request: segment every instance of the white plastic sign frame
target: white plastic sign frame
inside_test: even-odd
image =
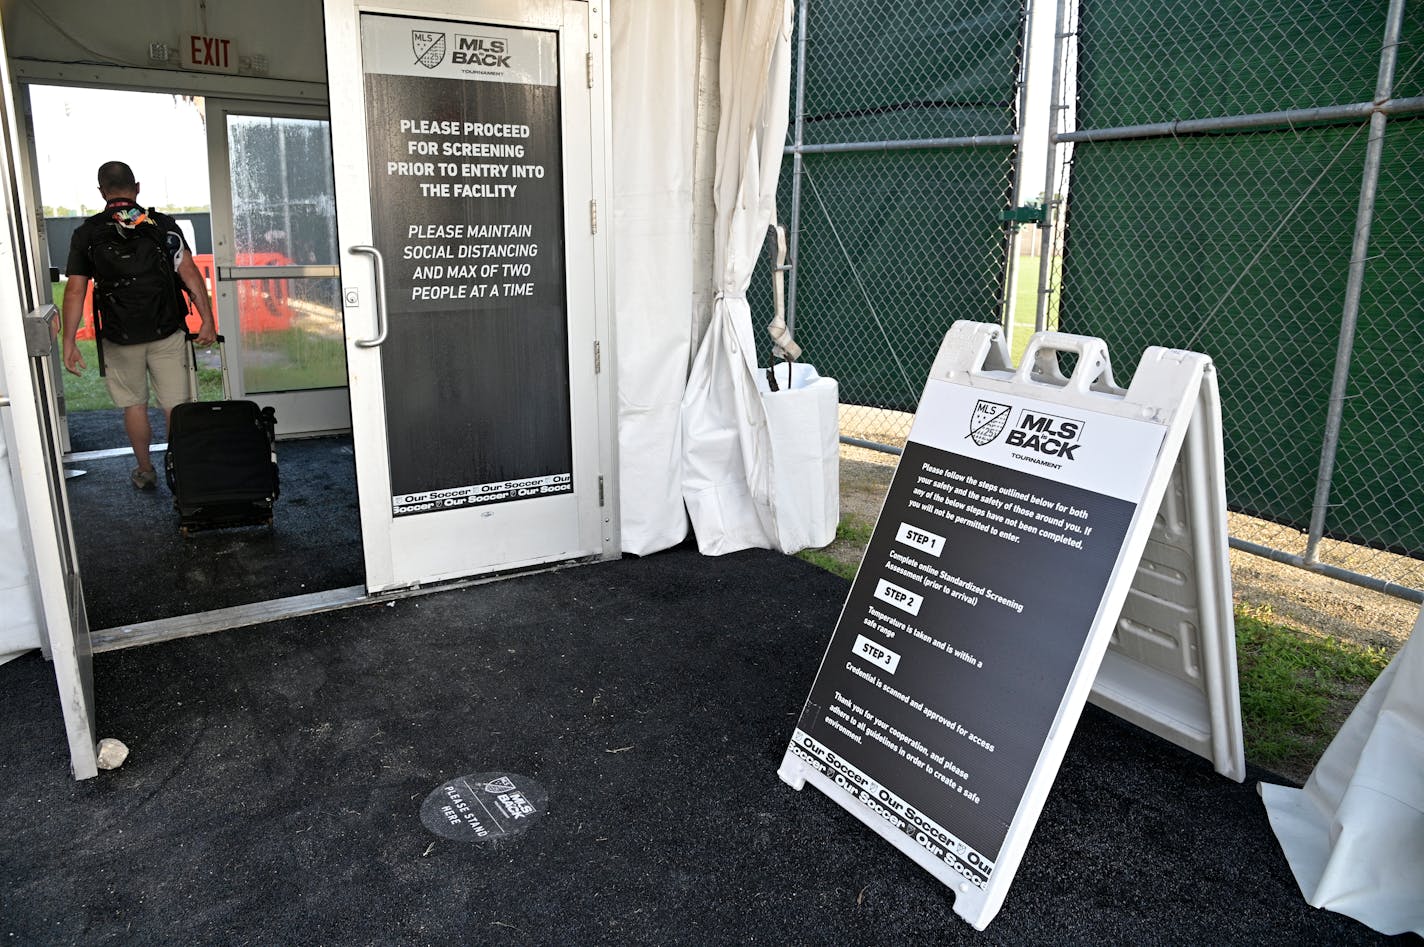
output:
[[[1141,561],[1089,698],[1091,702],[1212,762],[1217,772],[1240,783],[1245,777],[1244,740],[1242,733],[1230,568],[1220,401],[1214,368],[1208,365],[1203,373],[1195,410]]]
[[[1012,368],[999,327],[958,321],[946,336],[931,372],[912,431],[878,523],[778,774],[796,790],[810,782],[954,891],[956,913],[982,931],[1003,902],[1109,645],[1188,431],[1211,360],[1200,354],[1149,348],[1128,391],[1113,385],[1106,345],[1099,339],[1055,333],[1036,334],[1018,369]],[[1071,378],[1057,368],[1063,351],[1077,356]]]

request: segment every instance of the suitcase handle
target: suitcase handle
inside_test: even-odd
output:
[[[190,400],[195,402],[199,400],[197,373],[196,344],[198,334],[190,332],[184,332],[188,347],[188,357],[187,362],[189,373]],[[231,400],[232,396],[226,356],[224,335],[219,334],[214,338],[219,350],[223,393],[223,400]]]

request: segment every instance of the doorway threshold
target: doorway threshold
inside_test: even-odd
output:
[[[340,609],[371,600],[364,585],[344,588],[283,598],[92,631],[90,637],[93,652],[98,653],[133,647]]]
[[[65,453],[62,458],[63,463],[85,462],[133,455],[132,447],[121,447],[78,452]],[[162,453],[167,451],[167,442],[150,445],[150,453]]]
[[[526,566],[499,572],[371,593],[362,585],[278,599],[90,631],[92,653],[107,652],[347,608],[357,605],[386,602],[472,587],[522,576],[536,575],[611,560],[602,556],[595,555],[556,562]]]

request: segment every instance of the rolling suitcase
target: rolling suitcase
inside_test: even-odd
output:
[[[245,525],[270,525],[279,489],[275,444],[275,411],[269,407],[264,409],[247,400],[197,401],[196,334],[187,333],[191,402],[175,406],[170,413],[165,468],[166,480],[172,493],[182,535],[198,530]],[[217,337],[221,357],[224,394],[230,397],[223,335]]]

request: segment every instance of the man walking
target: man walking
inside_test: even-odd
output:
[[[213,344],[217,334],[206,286],[174,218],[144,208],[136,202],[140,187],[127,163],[110,160],[98,168],[98,187],[107,204],[104,210],[85,221],[73,235],[66,269],[67,281],[63,299],[63,361],[67,370],[78,376],[87,366],[75,343],[90,279],[94,280],[95,335],[106,383],[115,405],[123,409],[123,421],[137,464],[130,478],[136,489],[155,489],[157,478],[150,456],[151,427],[148,419],[149,381],[167,419],[174,405],[189,400],[186,354],[186,305],[179,279],[202,318],[197,340],[200,345]]]

